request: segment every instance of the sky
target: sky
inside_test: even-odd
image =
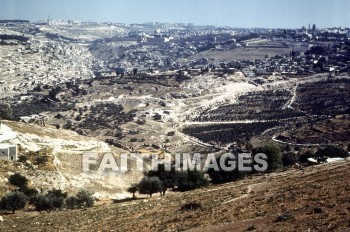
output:
[[[300,28],[303,26],[307,27],[309,23],[315,23],[318,28],[331,27],[350,27],[350,0],[50,0],[0,0],[0,19],[24,19],[32,21],[47,19],[49,15],[51,19],[60,19],[84,21],[131,23],[158,22],[181,23],[193,23],[196,25],[207,25],[240,27],[289,28]]]

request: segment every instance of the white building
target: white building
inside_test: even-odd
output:
[[[16,161],[17,159],[17,146],[12,144],[0,144],[0,160],[12,161]]]

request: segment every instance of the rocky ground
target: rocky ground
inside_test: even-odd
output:
[[[132,181],[137,182],[143,173],[131,171],[122,175],[115,173],[83,172],[82,167],[82,154],[85,152],[96,152],[100,157],[107,152],[111,152],[117,157],[128,152],[120,149],[110,146],[104,142],[94,138],[79,135],[75,132],[62,129],[57,129],[51,126],[44,126],[7,121],[4,121],[2,127],[5,135],[1,135],[5,142],[18,145],[19,155],[26,155],[29,159],[27,163],[17,162],[0,161],[0,194],[2,195],[11,187],[8,183],[7,178],[12,174],[18,172],[25,176],[30,180],[30,184],[37,189],[46,190],[57,188],[73,193],[77,192],[80,189],[88,189],[94,192],[97,198],[106,197],[122,198],[126,197],[125,190]],[[38,165],[35,160],[39,156],[48,156],[48,162]],[[10,135],[6,139],[5,134]]]
[[[349,178],[350,174],[349,161],[342,161],[309,167],[302,170],[289,170],[268,175],[257,176],[235,182],[219,185],[214,185],[203,189],[182,193],[169,193],[164,197],[140,198],[146,196],[138,196],[139,200],[116,203],[102,203],[90,209],[54,212],[53,213],[19,212],[13,215],[4,215],[4,220],[0,225],[3,231],[141,231],[181,231],[185,230],[198,231],[349,231],[350,208],[349,197]]]

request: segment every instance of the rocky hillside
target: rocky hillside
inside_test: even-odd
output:
[[[81,209],[48,213],[27,212],[23,211],[15,214],[4,215],[4,220],[0,226],[5,231],[87,231],[92,229],[96,231],[182,231],[186,230],[195,231],[312,231],[349,231],[350,208],[349,199],[349,179],[350,173],[349,160],[313,166],[300,170],[293,169],[282,172],[251,177],[243,180],[182,193],[170,193],[163,197],[156,196],[145,199],[138,195],[138,200],[115,203],[107,203],[87,209]]]
[[[129,172],[122,175],[115,172],[105,173],[101,173],[96,171],[86,172],[82,172],[82,156],[83,152],[96,152],[101,156],[107,152],[113,153],[118,161],[117,157],[121,154],[129,152],[110,146],[102,141],[93,138],[79,135],[72,131],[61,129],[57,129],[51,126],[43,126],[35,124],[28,124],[9,121],[5,121],[2,127],[3,134],[0,138],[0,143],[9,143],[18,145],[18,156],[24,156],[28,157],[28,162],[18,162],[0,161],[0,194],[11,188],[7,180],[8,176],[16,172],[26,176],[30,180],[33,187],[43,191],[54,188],[58,188],[70,192],[76,192],[81,189],[88,189],[94,192],[96,197],[101,197],[116,198],[125,197],[125,189],[129,186],[131,182],[137,182],[141,176],[141,173],[137,173]]]

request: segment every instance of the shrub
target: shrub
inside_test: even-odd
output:
[[[48,156],[39,156],[35,158],[35,162],[37,165],[44,164],[47,162],[48,162]]]
[[[16,174],[11,175],[8,180],[9,180],[10,184],[17,186],[22,189],[26,188],[28,183],[28,179],[24,176],[18,173],[14,173]]]
[[[348,157],[348,152],[347,152],[343,149],[341,147],[333,146],[328,146],[323,149],[321,149],[316,152],[316,156],[319,157],[339,157],[344,158]]]
[[[180,210],[185,211],[191,210],[195,210],[202,209],[202,205],[200,203],[194,202],[190,202],[192,203],[187,203],[182,206]]]
[[[313,213],[319,214],[324,212],[324,210],[320,207],[316,207],[313,209]]]
[[[294,219],[294,216],[292,214],[288,213],[283,213],[285,214],[282,214],[278,216],[277,217],[275,221],[276,222],[282,222]]]
[[[306,151],[305,153],[299,156],[299,161],[302,163],[308,163],[308,158],[315,158],[315,154],[310,151]]]
[[[77,115],[75,118],[76,121],[80,121],[82,119],[81,115]]]
[[[71,197],[67,197],[65,201],[66,207],[68,209],[73,209],[77,207],[78,207],[78,198],[74,196],[69,196]]]
[[[139,125],[144,125],[146,122],[146,120],[144,119],[139,119],[135,122]]]
[[[16,210],[22,209],[25,207],[27,200],[26,195],[25,197],[24,193],[17,191],[13,192],[11,192],[5,195],[1,200],[1,208],[7,210],[12,211],[13,215],[14,214]]]
[[[288,152],[288,153],[282,155],[282,160],[283,166],[290,166],[295,164],[298,160],[297,156],[292,152]]]
[[[86,207],[91,207],[93,206],[95,201],[92,195],[93,193],[90,192],[85,190],[80,190],[76,196],[78,200],[78,206],[81,207],[88,208]]]
[[[23,155],[19,156],[19,157],[17,161],[19,162],[26,163],[28,159],[28,157],[24,155]]]
[[[250,225],[247,229],[247,231],[252,231],[256,230],[256,227],[254,225]]]
[[[174,136],[175,135],[175,131],[171,131],[166,134],[169,136]]]
[[[55,197],[51,195],[47,195],[47,197],[48,197],[51,202],[52,200],[53,210],[58,210],[56,209],[62,210],[63,207],[65,202],[65,198],[61,197]]]

